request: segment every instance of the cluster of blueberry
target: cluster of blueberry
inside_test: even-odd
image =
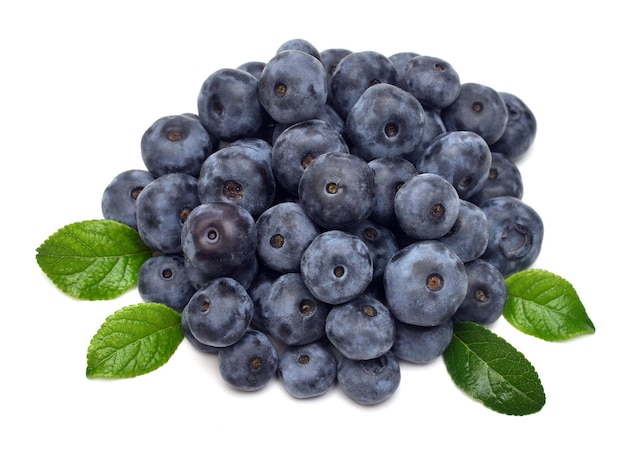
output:
[[[354,401],[374,405],[389,398],[400,383],[400,361],[426,364],[442,354],[451,340],[455,321],[491,324],[501,315],[507,295],[505,277],[530,266],[538,256],[543,238],[542,219],[522,199],[522,181],[516,162],[530,147],[535,137],[536,122],[531,110],[517,97],[477,83],[462,83],[454,68],[443,59],[406,52],[388,56],[372,51],[354,52],[337,48],[319,51],[306,40],[296,39],[285,42],[268,62],[252,62],[214,72],[203,83],[198,96],[198,112],[161,117],[146,130],[140,144],[146,169],[121,172],[104,191],[102,202],[103,216],[132,226],[155,253],[140,269],[137,288],[143,300],[163,303],[180,312],[186,338],[201,351],[218,355],[219,372],[232,387],[248,391],[259,389],[276,375],[293,397],[306,398],[322,395],[336,382]]]

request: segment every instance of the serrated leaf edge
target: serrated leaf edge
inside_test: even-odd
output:
[[[184,335],[180,324],[172,325],[162,329],[156,329],[150,336],[159,336],[163,333],[173,329],[180,330],[179,340],[178,344],[172,351],[164,362],[159,364],[158,360],[150,361],[159,365],[155,366],[151,365],[144,368],[138,373],[134,372],[129,374],[123,373],[114,374],[106,373],[95,373],[99,366],[121,351],[126,350],[132,346],[147,338],[148,337],[137,337],[137,340],[124,346],[123,348],[117,349],[111,354],[107,356],[96,364],[89,366],[89,358],[92,353],[96,351],[94,343],[96,338],[103,339],[109,335],[101,335],[104,330],[110,329],[109,325],[113,322],[118,320],[116,317],[123,311],[141,304],[133,304],[121,308],[107,317],[96,333],[92,338],[88,347],[87,356],[88,365],[86,371],[87,378],[94,378],[98,377],[105,378],[128,378],[140,376],[156,370],[167,363],[176,350],[183,339]],[[144,302],[140,305],[150,305],[160,309],[167,309],[169,308],[159,303],[151,302]],[[155,325],[144,320],[133,319],[132,322],[140,322],[149,325]],[[110,334],[128,334],[125,332],[121,332],[117,331]],[[127,319],[125,321],[132,321]]]
[[[544,398],[541,402],[534,400],[528,396],[527,392],[522,391],[508,381],[502,374],[495,370],[478,354],[471,348],[469,344],[463,341],[459,338],[455,329],[453,336],[457,338],[457,343],[467,351],[466,355],[474,357],[484,364],[485,370],[498,376],[520,395],[521,395],[527,400],[538,406],[537,410],[533,412],[513,413],[515,412],[504,412],[490,406],[481,398],[479,391],[469,389],[452,376],[451,376],[456,385],[464,392],[476,400],[481,402],[484,406],[498,413],[514,416],[522,416],[531,415],[541,410],[545,404],[545,390],[536,369],[524,354],[503,338],[484,326],[475,324],[483,329],[489,335],[493,338],[507,345],[512,349],[511,353],[521,358],[528,364],[529,368],[528,374],[532,375],[541,389]],[[457,322],[455,328],[467,324],[473,325],[476,323],[466,322]],[[489,380],[489,386],[493,395],[497,395],[491,384],[491,380]],[[446,368],[449,368],[447,359],[445,360]]]
[[[83,245],[86,249],[94,251],[94,255],[96,255],[95,250],[89,243],[85,243],[80,236],[72,233],[71,229],[77,226],[96,223],[102,224],[109,223],[123,226],[133,231],[132,227],[111,219],[91,219],[70,223],[58,229],[47,237],[36,249],[36,260],[41,270],[56,287],[64,293],[81,300],[112,300],[122,295],[137,284],[134,280],[108,295],[104,295],[97,291],[95,295],[87,294],[83,291],[77,291],[75,285],[68,288],[61,285],[64,277],[70,278],[83,273],[89,273],[89,269],[94,266],[96,262],[103,263],[114,261],[112,266],[108,266],[108,272],[102,275],[99,281],[95,281],[89,288],[98,289],[100,283],[106,279],[111,270],[120,265],[124,267],[122,273],[127,275],[130,264],[130,259],[143,256],[149,257],[154,252],[144,244],[145,249],[130,253],[126,253],[118,255],[84,256],[76,256],[74,261],[84,260],[85,266],[80,272],[66,273],[52,273],[49,268],[41,265],[42,251],[51,241],[54,236],[61,235],[71,237]],[[54,244],[60,249],[69,249],[63,245]],[[65,256],[59,255],[59,260],[68,258],[69,254]],[[109,236],[98,234],[109,240],[114,239]],[[50,259],[56,255],[44,255]]]
[[[532,282],[527,286],[529,291],[534,287],[539,285],[547,280],[553,279],[557,281],[562,282],[567,286],[562,289],[560,296],[551,300],[551,302],[564,297],[569,287],[575,296],[587,322],[581,323],[579,319],[571,316],[567,313],[560,312],[547,305],[542,304],[527,298],[509,294],[505,306],[503,317],[516,329],[526,334],[546,341],[553,342],[565,341],[572,338],[582,335],[595,333],[595,327],[586,310],[574,286],[566,279],[552,272],[546,270],[532,268],[516,273],[507,278],[507,280],[512,279],[524,278],[524,275],[537,274],[539,279]],[[542,335],[541,330],[528,328],[524,325],[514,322],[508,311],[506,305],[512,304],[508,301],[513,299],[521,311],[525,319],[532,319],[528,316],[527,311],[529,306],[541,307],[542,311],[549,313],[553,313],[555,317],[572,319],[579,326],[586,326],[586,329],[564,335],[557,338],[550,338],[546,335]],[[540,293],[538,297],[547,292],[547,290]],[[536,326],[536,322],[528,324]],[[555,287],[551,285],[551,289]]]

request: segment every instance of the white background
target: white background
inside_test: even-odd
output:
[[[622,22],[613,2],[405,2],[221,2],[75,2],[4,2],[0,8],[0,112],[2,155],[2,326],[0,330],[0,450],[4,452],[63,451],[121,452],[174,451],[375,451],[592,451],[605,444],[614,452],[622,445],[624,387],[621,363],[623,359],[624,280],[623,173],[624,151],[624,67]],[[520,164],[525,186],[524,200],[543,217],[546,231],[542,252],[535,266],[561,275],[573,283],[598,331],[564,343],[548,343],[520,333],[502,319],[491,328],[525,354],[538,370],[548,399],[540,413],[520,418],[494,413],[455,388],[441,360],[425,366],[403,366],[402,384],[392,399],[373,408],[352,403],[336,389],[318,399],[303,401],[290,398],[275,379],[259,393],[243,394],[229,389],[220,379],[215,356],[202,356],[185,341],[166,365],[153,373],[129,380],[88,380],[85,376],[87,344],[106,317],[119,308],[140,301],[136,289],[113,301],[84,302],[68,298],[53,286],[36,265],[35,250],[55,230],[74,221],[101,218],[100,193],[115,175],[126,169],[143,167],[138,146],[144,130],[160,116],[195,111],[197,94],[204,79],[215,70],[253,60],[268,61],[281,43],[293,38],[306,38],[320,50],[336,47],[392,54],[406,50],[441,57],[453,65],[464,82],[479,82],[520,96],[535,113],[540,127],[530,154]]]

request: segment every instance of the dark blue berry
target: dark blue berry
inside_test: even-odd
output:
[[[302,345],[324,338],[326,319],[330,309],[329,305],[315,298],[304,283],[301,274],[295,273],[285,273],[273,281],[266,294],[260,299],[258,309],[266,331],[275,339],[286,345]]]
[[[397,86],[386,83],[378,83],[365,90],[349,111],[345,121],[346,133],[351,145],[351,152],[367,161],[382,157],[399,157],[410,153],[421,141],[425,119],[423,108],[418,100],[413,96]]]
[[[218,351],[218,366],[221,377],[233,388],[243,391],[256,391],[264,387],[276,374],[278,367],[278,353],[275,346],[265,333],[254,330],[248,330],[244,336],[233,345],[222,348]]]
[[[267,161],[271,161],[272,151],[272,146],[267,140],[257,137],[245,137],[247,138],[242,138],[229,143],[227,146],[246,146],[258,152],[260,158]]]
[[[404,74],[405,67],[408,62],[413,58],[419,55],[417,53],[409,51],[402,52],[398,52],[389,56],[389,59],[393,64],[397,74],[397,80],[396,85],[403,89],[408,91],[406,82]]]
[[[456,222],[450,230],[442,237],[438,239],[452,249],[459,258],[465,263],[479,258],[486,250],[489,239],[489,225],[485,214],[479,207],[465,200],[460,200],[460,207]]]
[[[278,368],[278,377],[289,394],[296,398],[311,398],[325,394],[336,383],[337,365],[337,360],[333,351],[328,344],[322,341],[317,341],[303,345],[288,346],[279,357]]]
[[[253,136],[259,131],[263,123],[264,112],[258,96],[259,80],[249,72],[238,69],[224,68],[214,72],[204,81],[197,99],[198,114],[202,123],[210,133],[220,140],[228,142],[241,138]]]
[[[254,278],[251,282],[247,290],[255,306],[255,310],[250,327],[256,330],[266,331],[260,312],[260,301],[267,293],[272,284],[281,274],[262,265],[260,265]]]
[[[203,164],[198,179],[198,195],[201,203],[218,202],[225,202],[235,204],[244,208],[255,218],[256,218],[273,203],[276,191],[276,185],[268,155],[253,148],[242,144],[232,144],[215,152],[208,157]]]
[[[395,228],[398,225],[395,213],[394,202],[397,191],[403,186],[405,182],[418,173],[415,166],[406,159],[399,157],[385,157],[371,160],[368,164],[374,172],[374,208],[370,216],[371,219],[381,225]]]
[[[346,302],[354,298],[363,292],[371,282],[373,277],[373,264],[369,250],[363,241],[356,236],[339,230],[329,230],[318,235],[304,251],[301,262],[301,272],[305,285],[317,299],[332,304],[338,304]]]
[[[105,219],[114,220],[127,225],[137,230],[137,223],[136,200],[140,193],[146,185],[152,182],[155,178],[151,173],[146,170],[133,170],[124,171],[115,176],[107,186],[103,192],[101,203],[102,214]]]
[[[496,142],[503,134],[507,124],[508,114],[506,104],[497,91],[486,85],[474,83],[463,83],[456,99],[447,107],[441,110],[441,117],[448,131],[462,130],[475,132],[482,137],[490,145]]]
[[[429,363],[440,357],[452,340],[453,332],[453,322],[451,318],[441,324],[433,326],[420,326],[408,324],[396,321],[396,337],[391,351],[395,354],[397,358],[413,363],[422,364]]]
[[[354,226],[345,230],[347,232],[353,234],[361,239],[369,249],[373,265],[373,280],[380,279],[383,275],[387,263],[399,248],[396,238],[393,232],[390,228],[378,224],[369,218]]]
[[[254,313],[254,303],[244,288],[236,281],[228,277],[213,279],[203,287],[195,292],[185,307],[187,318],[186,322],[193,337],[204,344],[215,347],[224,347],[232,345],[240,339],[247,331]]]
[[[188,313],[184,309],[181,314],[181,325],[185,338],[195,349],[204,353],[211,354],[217,354],[221,348],[205,344],[196,339],[191,332],[188,324],[189,318]]]
[[[461,87],[460,77],[454,68],[446,61],[440,58],[426,55],[419,55],[409,60],[404,67],[403,77],[406,83],[407,91],[413,95],[420,103],[429,108],[439,110],[449,106],[457,97],[460,93]]]
[[[268,61],[260,77],[258,91],[261,104],[274,121],[278,123],[291,124],[309,119],[315,118],[326,103],[328,93],[326,71],[320,60],[308,53],[297,50],[285,50],[278,53]]]
[[[456,221],[460,207],[460,201],[459,196],[453,185],[443,177],[434,173],[419,173],[407,180],[397,192],[394,201],[394,210],[400,228],[408,235],[416,239],[436,239],[446,234],[452,227]]]
[[[534,141],[537,130],[537,122],[533,113],[527,105],[518,97],[512,94],[504,92],[498,92],[506,105],[508,113],[508,118],[504,132],[500,138],[495,143],[491,144],[491,151],[503,154],[515,161],[519,160],[530,148]]]
[[[452,184],[461,198],[466,200],[480,190],[488,177],[492,158],[489,147],[483,138],[474,132],[466,131],[452,131],[443,133],[434,139],[416,164],[417,170],[421,173],[434,173],[443,177]]]
[[[489,225],[489,240],[487,248],[481,258],[493,264],[505,277],[530,267],[538,257],[541,249],[544,233],[544,226],[540,215],[530,206],[519,199],[511,196],[500,196],[488,200],[481,205],[481,209],[485,212]]]
[[[326,70],[327,74],[327,81],[328,91],[327,104],[332,105],[333,103],[331,98],[332,94],[331,87],[330,85],[332,76],[335,72],[338,64],[341,59],[352,52],[350,50],[342,48],[328,48],[320,51],[321,60]]]
[[[522,199],[523,193],[523,184],[521,172],[515,163],[509,158],[506,155],[492,152],[492,158],[488,176],[480,190],[469,198],[469,201],[479,206],[489,199],[501,196],[512,196],[516,198]]]
[[[258,79],[260,78],[260,75],[265,66],[266,63],[261,61],[248,61],[239,65],[236,69],[243,70],[250,73]]]
[[[207,271],[199,268],[191,262],[189,258],[185,256],[184,262],[187,275],[191,283],[195,289],[200,289],[212,280],[219,277],[228,277],[232,278],[242,285],[247,290],[254,280],[259,269],[259,265],[257,257],[253,255],[249,261],[243,263],[233,270],[227,271],[222,268],[214,269]]]
[[[144,133],[141,140],[141,155],[146,168],[156,177],[169,173],[187,173],[197,178],[203,162],[213,150],[212,140],[208,132],[198,119],[184,115],[172,115],[160,118],[153,123]]]
[[[350,110],[367,88],[378,83],[396,84],[398,76],[394,65],[386,56],[374,51],[360,51],[350,53],[345,56],[338,63],[330,81],[332,106],[343,118],[347,117]]]
[[[304,171],[313,160],[320,155],[329,152],[349,153],[349,149],[343,137],[330,123],[316,118],[297,123],[285,129],[276,139],[272,148],[272,167],[276,180],[284,190],[297,196],[299,181]]]
[[[455,322],[460,321],[467,321],[487,325],[494,323],[502,315],[508,294],[508,290],[504,276],[501,273],[495,266],[481,259],[464,264],[468,278],[468,288],[466,296],[463,302],[452,317]]]
[[[327,316],[325,329],[327,338],[343,356],[356,360],[365,360],[380,357],[391,349],[395,339],[395,319],[387,307],[380,301],[371,296],[363,294],[345,303],[333,306]]]
[[[294,38],[286,41],[281,44],[278,48],[276,53],[278,53],[287,50],[296,50],[307,53],[312,56],[321,61],[321,55],[318,49],[310,42],[304,39],[300,38]]]
[[[403,157],[416,166],[421,159],[425,152],[425,151],[435,138],[447,131],[440,115],[439,111],[430,108],[424,107],[424,122],[422,138],[418,145],[410,152]]]
[[[387,306],[399,321],[409,324],[423,326],[432,326],[441,324],[449,319],[462,303],[467,291],[467,277],[463,263],[451,249],[440,241],[433,240],[429,241],[418,241],[400,250],[388,263],[384,276],[384,283]]]
[[[144,301],[161,303],[181,313],[191,297],[195,292],[195,288],[189,279],[185,267],[183,255],[157,255],[150,258],[144,262],[139,271],[137,285],[140,296]]]
[[[306,214],[298,202],[285,201],[276,204],[269,208],[260,215],[256,222],[257,238],[257,255],[265,266],[278,272],[284,273],[291,272],[299,272],[303,252],[319,233],[320,229]]]
[[[364,405],[372,405],[379,404],[389,399],[399,387],[401,378],[400,363],[393,353],[389,352],[380,357],[362,361],[349,359],[345,357],[340,357],[337,370],[337,382],[342,391],[353,400]]]
[[[340,152],[328,152],[320,155],[311,161],[301,176],[298,191],[301,206],[310,218],[319,225],[327,229],[343,229],[356,224],[369,217],[374,207],[374,175],[373,171],[364,160],[352,154]]]
[[[180,173],[170,173],[159,177],[149,184],[145,186],[137,198],[136,203],[138,233],[145,244],[151,248],[166,254],[176,254],[182,252],[181,241],[181,231],[191,211],[200,204],[197,191],[197,179],[191,175]]]
[[[255,221],[247,210],[235,204],[222,202],[211,202],[200,205],[190,213],[180,234],[183,252],[192,265],[205,275],[215,277],[229,276],[238,271],[255,257],[257,238]]]

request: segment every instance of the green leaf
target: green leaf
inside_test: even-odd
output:
[[[174,353],[185,336],[182,329],[180,313],[160,303],[147,302],[125,307],[109,316],[92,339],[88,348],[86,377],[126,378],[138,376],[153,371],[166,363]]]
[[[88,220],[67,225],[54,233],[37,248],[36,260],[42,270],[60,290],[74,297],[85,300],[106,300],[118,297],[136,284],[139,268],[153,253],[142,241],[137,231],[130,226],[111,220]]]
[[[547,271],[538,269],[529,269],[509,276],[506,280],[508,295],[503,314],[504,318],[517,329],[527,334],[549,341],[562,341],[581,334],[589,334],[595,332],[595,328],[573,286],[563,278]]]
[[[448,371],[455,384],[470,396],[482,402],[487,407],[502,414],[522,416],[538,412],[545,405],[545,394],[540,380],[533,366],[523,355],[507,342],[482,325],[470,322],[457,322],[454,326],[454,333],[450,344],[443,354],[443,358]]]

